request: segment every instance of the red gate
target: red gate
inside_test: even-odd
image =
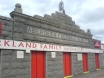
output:
[[[97,53],[95,53],[95,57],[96,69],[99,69],[99,54]]]
[[[83,53],[82,58],[83,56],[83,71],[86,72],[88,71],[88,62],[87,53]]]
[[[70,76],[72,74],[71,71],[71,53],[64,52],[63,55],[63,62],[64,74],[64,78],[66,76]]]
[[[44,67],[45,63],[44,62],[45,58],[44,58],[45,56],[44,52],[40,51],[32,51],[31,54],[31,78],[45,78],[45,70],[44,68],[45,66]]]

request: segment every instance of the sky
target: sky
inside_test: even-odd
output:
[[[72,17],[73,21],[75,21],[76,24],[80,26],[81,29],[85,30],[86,33],[87,29],[90,29],[94,39],[98,39],[101,40],[102,43],[104,43],[104,0],[63,0],[64,4],[65,13],[70,16]],[[15,7],[16,2],[17,3],[20,3],[22,6],[23,13],[31,16],[37,15],[44,16],[44,14],[47,14],[52,15],[50,14],[57,12],[55,11],[59,11],[59,2],[62,0],[0,0],[0,15],[8,17],[10,17],[9,13],[13,11]]]

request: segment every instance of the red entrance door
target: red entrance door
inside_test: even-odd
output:
[[[99,67],[99,54],[97,53],[95,53],[95,57],[96,69],[100,68]]]
[[[45,78],[45,77],[44,73],[45,75],[44,70],[45,72],[44,66],[45,68],[44,63],[45,65],[44,60],[44,52],[40,51],[32,51],[31,54],[31,78]]]
[[[70,76],[71,74],[71,53],[64,52],[63,55],[63,62],[64,74],[64,78],[66,76]]]
[[[83,71],[86,72],[88,71],[88,62],[87,53],[83,53],[82,58],[83,56]]]

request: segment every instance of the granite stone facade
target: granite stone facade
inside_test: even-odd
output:
[[[62,62],[63,58],[63,53],[61,52],[57,52],[56,54],[56,58],[51,58],[51,52],[46,52],[46,78],[54,78],[52,77],[57,78],[63,78],[64,77],[63,74],[63,60]]]
[[[77,56],[78,53],[71,53],[72,63],[72,74],[74,75],[78,75],[83,74],[83,68],[82,61],[78,61]]]
[[[103,61],[103,69],[104,67],[104,59]],[[104,52],[103,54],[103,60],[104,58]]]
[[[88,61],[89,71],[95,71],[96,69],[95,58],[95,54],[93,53],[88,53]]]
[[[30,78],[30,72],[31,74],[30,69],[30,54],[25,54],[24,58],[22,60],[21,58],[19,59],[15,58],[17,57],[16,54],[17,52],[14,50],[1,50],[1,60],[2,58],[1,63],[1,78]]]
[[[38,15],[32,16],[26,15],[22,13],[22,8],[20,4],[17,4],[13,12],[10,13],[11,18],[0,16],[0,21],[2,24],[2,34],[1,39],[13,40],[22,41],[29,41],[33,42],[46,43],[62,45],[75,46],[89,48],[94,48],[93,43],[92,35],[91,33],[89,29],[86,33],[83,29],[82,31],[78,25],[77,26],[70,16],[67,15],[59,12],[53,13],[50,15],[44,15],[44,17]],[[16,57],[16,51],[18,50],[9,50],[1,49],[0,64],[1,68],[0,70],[1,78],[31,78],[31,57],[30,53],[25,53],[24,58],[18,59]],[[56,58],[51,58],[51,52],[46,52],[45,57],[45,78],[62,78],[64,77],[63,72],[63,52],[56,52]],[[72,75],[78,75],[83,74],[83,70],[82,61],[78,61],[77,58],[77,54],[79,54],[74,52],[72,53],[71,53],[72,71]],[[88,53],[88,63],[89,71],[96,71],[95,64],[94,53]],[[103,68],[103,61],[102,63],[103,58],[102,54],[99,54],[100,68]],[[28,27],[32,27],[33,28],[28,28]]]
[[[104,58],[103,59],[103,54],[99,54],[99,65],[101,69],[104,68],[103,66],[103,62]]]

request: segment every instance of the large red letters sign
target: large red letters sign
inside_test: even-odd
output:
[[[51,51],[66,52],[82,52],[97,53],[103,53],[103,50],[94,49],[86,48],[77,47],[65,46],[50,44],[37,43],[33,42],[26,42],[18,41],[10,40],[6,40],[0,39],[0,49],[11,49],[22,50],[26,50],[30,51],[30,50],[45,51]],[[98,44],[97,42],[96,46]]]

